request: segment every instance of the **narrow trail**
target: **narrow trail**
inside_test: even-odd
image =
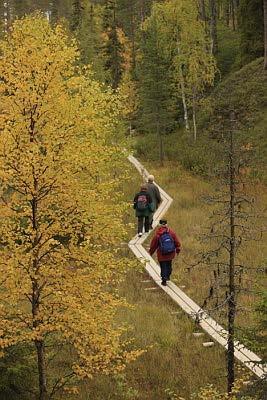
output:
[[[146,233],[141,237],[135,236],[128,244],[130,249],[141,262],[145,264],[145,269],[158,286],[169,296],[190,316],[197,322],[202,329],[208,333],[211,337],[225,348],[227,349],[227,343],[228,331],[226,330],[213,319],[190,298],[177,286],[172,281],[168,282],[166,286],[161,286],[160,267],[148,253],[142,245],[150,233]],[[237,359],[252,371],[256,375],[260,378],[264,379],[267,375],[267,366],[257,365],[261,360],[257,355],[245,347],[242,343],[235,341],[235,358]],[[160,191],[161,196],[163,200],[159,207],[154,214],[154,227],[157,226],[159,221],[169,208],[173,200],[162,188],[157,185]],[[136,158],[131,155],[127,158],[136,168],[145,179],[149,174],[148,172]]]

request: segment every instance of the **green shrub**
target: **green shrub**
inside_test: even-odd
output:
[[[33,366],[31,363],[29,348],[23,344],[12,347],[7,350],[3,358],[0,359],[0,396],[1,400],[29,400],[34,398],[33,393],[33,387],[32,383],[34,380],[34,373]]]

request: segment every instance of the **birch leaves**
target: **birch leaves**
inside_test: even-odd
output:
[[[118,100],[112,93],[104,92],[99,84],[93,81],[87,68],[80,70],[75,66],[78,55],[76,45],[66,35],[60,25],[53,30],[45,19],[37,15],[28,17],[14,23],[11,33],[1,44],[0,73],[0,144],[1,212],[0,229],[1,247],[0,270],[1,280],[0,305],[0,350],[23,342],[34,345],[37,357],[39,378],[39,399],[46,399],[63,387],[70,385],[75,377],[84,378],[100,371],[106,373],[123,368],[125,362],[135,358],[140,353],[129,351],[119,343],[122,329],[114,327],[113,321],[117,308],[126,304],[111,291],[105,289],[118,281],[128,262],[124,258],[117,259],[115,244],[121,241],[124,231],[121,219],[124,208],[118,189],[118,176],[122,169],[123,151],[115,143],[114,135],[118,121],[119,108]],[[53,365],[58,363],[65,357],[64,368],[58,367],[51,378],[46,362],[53,358]]]
[[[161,51],[170,62],[170,67],[172,71],[178,97],[182,99],[184,114],[185,126],[189,131],[189,110],[191,110],[194,128],[194,137],[196,140],[196,111],[203,93],[206,87],[213,84],[216,71],[216,65],[214,57],[209,53],[209,40],[206,36],[204,24],[198,17],[198,12],[197,3],[193,0],[170,0],[161,4],[154,4],[151,17],[146,22],[145,29],[150,29],[152,26],[157,28],[158,34],[158,41]]]

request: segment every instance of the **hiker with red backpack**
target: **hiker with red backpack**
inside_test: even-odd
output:
[[[141,237],[143,232],[143,227],[145,230],[145,232],[149,232],[149,228],[150,216],[153,211],[153,203],[151,197],[148,193],[146,184],[142,184],[140,188],[140,191],[135,195],[134,200],[133,208],[134,208],[136,212],[136,216],[138,219],[138,236]]]
[[[157,257],[160,265],[161,271],[162,285],[166,286],[168,280],[170,280],[170,276],[172,272],[172,260],[174,259],[175,255],[180,253],[181,245],[180,241],[177,236],[175,232],[167,226],[167,219],[160,220],[160,226],[155,233],[150,245],[149,254],[152,256],[157,249]]]

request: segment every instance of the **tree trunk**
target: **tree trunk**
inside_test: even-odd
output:
[[[210,0],[210,7],[211,15],[210,22],[210,26],[211,46],[211,52],[212,54],[216,54],[218,50],[217,30],[217,11],[216,0]]]
[[[267,0],[265,0],[263,1],[264,11],[264,69],[267,70]]]
[[[38,373],[39,381],[39,400],[48,400],[47,386],[46,369],[45,361],[44,344],[43,340],[35,340],[35,345],[37,356]],[[40,323],[38,318],[39,306],[40,290],[36,279],[33,279],[32,286],[32,310],[33,324],[33,328],[37,329]],[[38,266],[37,261],[34,259],[33,264],[34,270],[37,270]]]
[[[196,116],[196,97],[195,92],[194,90],[193,97],[193,103],[192,107],[193,119],[193,127],[194,141],[198,140],[197,139],[197,133]]]
[[[205,0],[199,0],[199,7],[200,17],[203,22],[204,22],[205,30],[207,33],[207,20],[206,11]]]
[[[136,45],[135,36],[136,28],[134,10],[133,3],[131,2],[131,40],[131,44],[132,62],[132,71],[134,78],[136,74]]]
[[[188,112],[186,100],[185,90],[184,79],[182,66],[180,66],[180,83],[182,98],[183,107],[184,111],[184,118],[186,130],[189,131],[190,127],[189,129],[188,115]]]
[[[226,4],[225,5],[225,10],[224,14],[225,12],[225,17],[226,25],[229,26],[230,20],[229,5],[229,1],[227,0]]]
[[[232,26],[232,27],[235,32],[236,28],[235,15],[235,5],[234,0],[231,0],[230,4],[231,10]]]
[[[163,145],[162,136],[161,134],[159,121],[157,119],[157,135],[159,139],[159,153],[160,161],[160,165],[163,166],[164,157],[163,154]]]
[[[39,400],[48,400],[47,386],[46,375],[45,356],[44,349],[44,345],[43,341],[35,341],[35,345],[37,353],[38,366],[39,382]]]
[[[235,324],[236,304],[235,281],[235,193],[236,189],[235,184],[236,176],[234,161],[234,150],[233,135],[234,113],[231,116],[231,122],[232,126],[230,130],[230,140],[229,163],[229,174],[230,208],[230,240],[229,263],[229,289],[228,312],[228,336],[227,359],[227,368],[228,394],[232,391],[235,376],[234,365],[235,367],[234,350],[234,342]]]
[[[35,256],[35,249],[39,242],[40,238],[38,218],[38,199],[37,195],[39,186],[38,184],[38,180],[35,175],[34,169],[33,171],[34,190],[37,196],[33,196],[31,203],[32,203],[32,227],[35,232],[35,236],[33,242],[33,270],[36,276],[32,278],[32,312],[33,328],[37,329],[40,323],[39,315],[40,299],[40,288],[38,284],[38,274],[39,268],[37,254]],[[39,380],[39,400],[48,400],[47,386],[46,369],[45,361],[44,344],[43,340],[35,340],[35,344],[37,355],[38,372]],[[34,126],[33,124],[30,133],[32,141],[34,140]]]
[[[218,20],[221,20],[223,13],[222,3],[220,1],[217,6],[217,16]]]
[[[182,100],[184,112],[184,118],[186,130],[189,131],[190,129],[188,119],[188,113],[186,99],[185,87],[183,69],[183,67],[180,63],[179,68],[180,82],[179,80],[181,90]],[[180,34],[177,34],[176,43],[177,41],[177,53],[179,56],[180,52],[179,43],[179,39],[178,35]]]
[[[199,6],[200,16],[203,21],[207,20],[206,19],[205,3],[205,1],[203,0],[199,0]]]
[[[140,7],[140,16],[141,24],[144,22],[145,18],[145,7],[144,0],[141,0]]]

